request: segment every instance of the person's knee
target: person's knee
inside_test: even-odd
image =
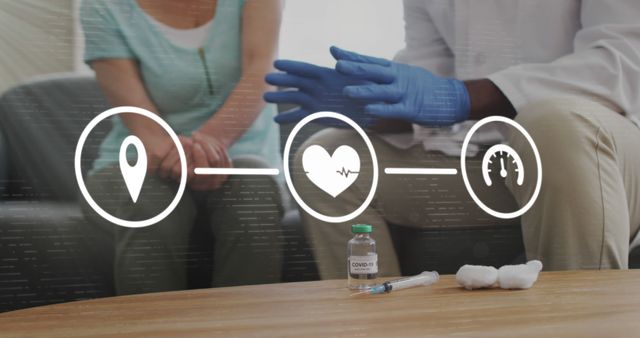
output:
[[[280,186],[274,177],[269,176],[247,175],[231,175],[219,190],[211,192],[208,198],[207,205],[214,223],[223,223],[233,227],[235,222],[228,222],[232,218],[242,217],[249,205],[256,215],[265,216],[260,218],[264,221],[268,219],[279,220],[283,213],[283,206]],[[262,159],[252,156],[243,156],[233,159],[233,166],[239,168],[267,168],[268,166]],[[225,222],[219,222],[215,220],[225,219]],[[224,226],[224,224],[216,224],[216,226]]]
[[[247,175],[230,175],[227,180],[220,189],[222,189],[218,192],[228,196],[233,196],[241,200],[243,196],[252,195],[254,196],[267,193],[279,195],[278,184],[274,177],[269,176]],[[254,156],[242,156],[233,159],[233,168],[265,169],[269,167],[267,163],[261,158]]]
[[[594,108],[595,103],[579,99],[554,99],[529,104],[520,109],[515,120],[521,125],[531,134],[534,141],[543,145],[558,143],[570,139],[583,138],[592,134],[598,123],[597,109]]]
[[[604,117],[600,114],[606,114],[606,110],[594,108],[594,103],[577,99],[556,99],[529,104],[519,111],[515,120],[529,133],[539,153],[545,183],[553,185],[566,183],[567,177],[566,170],[589,170],[588,165],[595,151],[597,135],[600,129],[598,120]],[[519,153],[523,160],[525,168],[536,168],[536,159],[532,147],[522,133],[514,130],[509,136],[509,144]],[[533,183],[537,180],[525,180]],[[577,174],[576,178],[582,176]]]
[[[221,189],[224,194],[238,196],[250,194],[255,197],[266,194],[277,196],[280,197],[279,185],[276,179],[272,176],[256,175],[231,175],[222,187]],[[269,167],[267,163],[261,158],[254,156],[243,156],[233,159],[233,166],[236,168],[242,168],[263,169]]]
[[[159,214],[171,204],[176,197],[177,191],[177,184],[152,175],[146,177],[138,200],[133,203],[129,191],[124,182],[119,168],[113,166],[104,169],[90,176],[87,180],[87,189],[89,193],[99,206],[108,213],[117,217],[133,221],[151,218]],[[174,210],[166,218],[176,220],[174,216],[179,214],[182,219],[192,218],[195,214],[195,207],[191,196],[185,191],[180,201]],[[90,219],[102,219],[90,209],[87,204],[83,203],[83,210]]]

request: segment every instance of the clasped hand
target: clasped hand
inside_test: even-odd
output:
[[[187,162],[187,181],[188,185],[192,190],[201,191],[215,190],[221,187],[227,179],[227,175],[195,175],[194,168],[201,167],[229,168],[233,165],[224,146],[213,137],[202,133],[194,132],[191,137],[183,136],[178,137],[184,150]],[[167,179],[180,180],[182,173],[180,158],[176,147],[172,139],[168,137],[164,137],[157,139],[144,142],[147,146],[148,168],[149,172],[155,172],[157,176]]]

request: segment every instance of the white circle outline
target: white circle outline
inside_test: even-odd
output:
[[[334,112],[324,111],[308,115],[295,125],[287,139],[283,153],[283,160],[285,180],[290,191],[296,202],[308,213],[319,220],[331,223],[340,223],[349,221],[360,215],[369,205],[373,199],[377,188],[379,171],[375,150],[369,138],[361,127],[352,120],[344,115]],[[363,203],[355,210],[348,214],[340,216],[327,216],[316,211],[307,205],[298,194],[292,182],[289,167],[289,158],[291,147],[293,140],[300,130],[304,126],[312,121],[321,118],[333,118],[349,124],[361,136],[368,148],[372,159],[373,169],[373,176],[371,188],[368,195]]]
[[[101,113],[89,122],[81,134],[76,147],[74,162],[75,173],[81,193],[89,205],[101,216],[112,223],[125,227],[132,228],[140,228],[152,225],[160,221],[170,214],[175,208],[179,202],[184,192],[186,186],[187,170],[185,153],[176,133],[172,129],[160,116],[142,108],[127,106],[122,106],[109,109]],[[92,198],[88,192],[82,176],[81,165],[81,160],[82,150],[89,134],[98,123],[107,118],[120,113],[133,113],[141,115],[151,119],[165,129],[177,147],[181,164],[181,176],[178,190],[176,195],[170,204],[159,214],[149,219],[137,221],[132,221],[121,219],[110,214],[101,208]]]
[[[503,219],[510,219],[518,217],[522,215],[532,207],[536,200],[540,191],[542,179],[542,172],[540,155],[534,141],[528,132],[519,124],[513,120],[502,116],[490,116],[476,122],[466,135],[462,146],[460,159],[461,163],[461,170],[465,186],[470,195],[474,201],[482,210],[495,217]],[[482,126],[491,122],[502,122],[511,125],[523,134],[533,149],[536,160],[537,172],[537,180],[535,189],[533,194],[529,201],[523,207],[516,211],[507,213],[499,212],[492,209],[487,206],[477,197],[470,184],[466,170],[466,154],[469,142],[474,133]]]

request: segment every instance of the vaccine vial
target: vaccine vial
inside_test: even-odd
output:
[[[378,262],[376,250],[376,242],[370,235],[372,231],[372,225],[363,224],[352,225],[352,232],[354,236],[348,243],[348,284],[350,289],[364,290],[374,285],[377,277],[378,269]]]

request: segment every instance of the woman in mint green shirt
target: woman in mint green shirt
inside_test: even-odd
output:
[[[267,88],[262,79],[270,69],[276,51],[281,9],[281,0],[84,0],[80,9],[86,45],[85,61],[95,70],[97,79],[113,106],[138,106],[160,115],[179,136],[187,156],[189,188],[176,209],[164,220],[147,228],[130,229],[109,225],[116,233],[115,281],[118,294],[183,289],[187,287],[186,264],[189,258],[189,239],[203,222],[210,225],[214,241],[213,286],[279,281],[280,269],[278,235],[282,207],[277,182],[271,177],[234,177],[193,175],[193,167],[281,167],[278,126],[271,121],[276,112],[274,107],[263,102],[261,96]],[[101,207],[115,216],[129,220],[147,219],[161,212],[174,197],[181,172],[177,149],[165,131],[150,119],[135,114],[123,114],[113,119],[113,127],[102,143],[87,185],[89,192]],[[148,159],[147,176],[137,203],[132,201],[123,181],[117,161],[121,143],[129,135],[135,135],[143,141]],[[85,207],[89,217],[105,226],[105,222]]]

